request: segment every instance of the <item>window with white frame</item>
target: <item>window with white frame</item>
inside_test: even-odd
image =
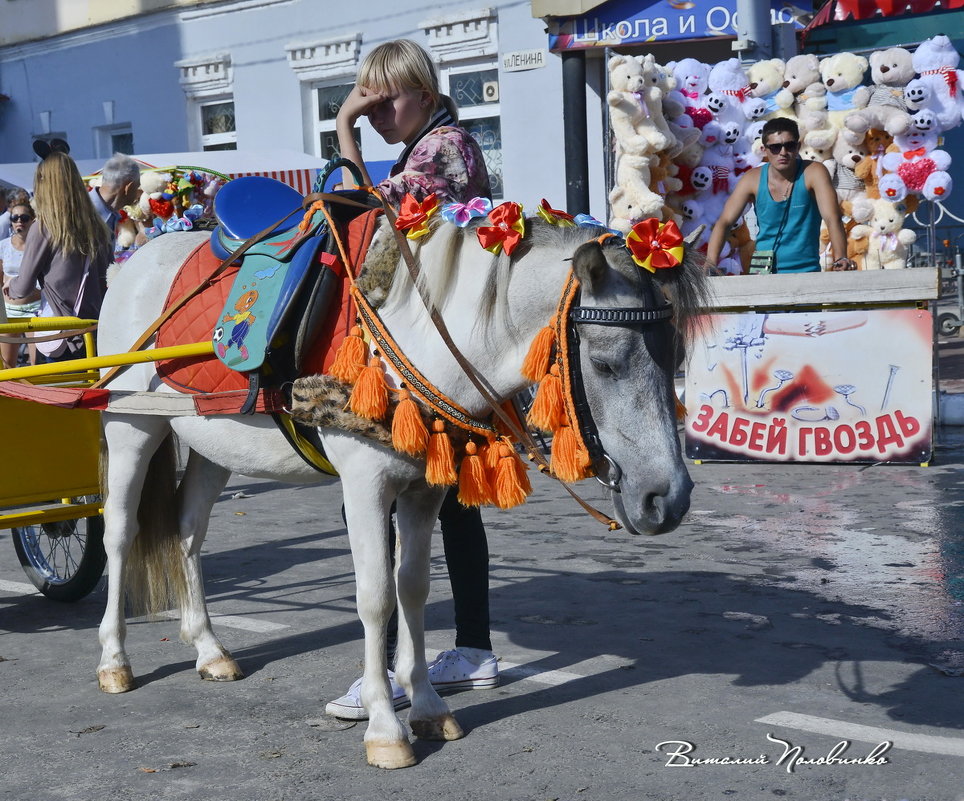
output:
[[[353,87],[359,56],[361,33],[354,33],[316,41],[289,44],[285,47],[289,64],[298,77],[302,88],[305,150],[321,158],[330,159],[339,157],[336,123],[337,113]],[[360,147],[361,130],[357,126],[354,130],[354,138]]]
[[[469,131],[481,147],[490,179],[494,199],[503,197],[503,165],[499,95],[497,22],[494,9],[488,7],[470,11],[459,12],[421,22],[420,27],[426,32],[428,49],[438,64],[441,91],[451,97],[459,108],[460,124]]]
[[[237,149],[237,131],[233,93],[233,76],[231,56],[227,53],[217,53],[178,61],[175,65],[180,71],[179,80],[189,102],[189,141],[193,148],[208,151]]]
[[[208,151],[237,150],[237,133],[233,98],[227,97],[204,102],[198,104],[201,134],[200,139],[201,150]]]
[[[489,175],[493,198],[503,198],[503,164],[500,115],[498,67],[493,60],[480,63],[454,65],[442,68],[440,78],[441,90],[453,99],[459,110],[460,125],[466,129],[480,145]]]

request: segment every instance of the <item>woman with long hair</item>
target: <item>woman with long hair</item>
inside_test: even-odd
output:
[[[364,169],[360,151],[352,133],[358,117],[366,116],[374,129],[388,143],[406,145],[386,179],[376,187],[388,203],[398,208],[406,192],[421,201],[434,192],[441,202],[466,202],[477,197],[491,198],[490,182],[481,149],[467,130],[458,126],[457,108],[450,98],[441,94],[434,65],[428,53],[416,43],[405,39],[386,42],[373,49],[363,61],[355,85],[339,111],[336,122],[341,154]],[[499,670],[491,645],[488,591],[489,556],[486,534],[478,507],[462,507],[454,487],[446,494],[439,515],[455,610],[455,648],[441,652],[429,666],[429,679],[438,691],[491,688],[499,684]],[[339,718],[366,719],[368,715],[361,700],[361,679],[356,680],[345,695],[326,704],[326,712]],[[395,709],[409,705],[409,699],[390,673]],[[397,611],[389,622],[389,665],[393,663],[397,624]]]
[[[34,202],[37,212],[37,222],[28,231],[19,275],[4,288],[5,302],[17,304],[30,295],[38,283],[42,290],[42,316],[75,316],[91,320],[98,318],[106,286],[106,270],[112,259],[111,233],[94,208],[82,178],[73,160],[63,152],[50,153],[37,167],[34,183]],[[81,337],[70,337],[56,343],[55,347],[42,348],[51,360],[71,359],[83,355]]]

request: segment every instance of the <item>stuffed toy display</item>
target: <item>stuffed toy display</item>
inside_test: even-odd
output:
[[[766,120],[781,116],[795,119],[800,129],[802,158],[823,162],[831,175],[846,229],[857,233],[848,238],[848,256],[867,269],[904,267],[907,247],[915,237],[902,226],[922,201],[941,202],[953,191],[949,170],[953,148],[945,142],[946,134],[964,119],[964,72],[957,69],[960,58],[948,36],[938,35],[921,43],[914,51],[896,46],[863,55],[845,52],[819,58],[811,53],[747,64],[733,58],[711,65],[689,57],[660,66],[651,55],[610,57],[607,102],[612,133],[614,185],[610,193],[610,227],[624,233],[643,218],[674,219],[686,234],[705,226],[697,246],[705,249],[712,226],[742,175],[762,162],[764,153],[759,134]],[[724,272],[744,272],[753,244],[747,225],[741,221],[733,228],[719,265]],[[169,194],[177,206],[177,176],[150,194],[162,202]],[[824,229],[822,261],[829,262],[829,240]]]

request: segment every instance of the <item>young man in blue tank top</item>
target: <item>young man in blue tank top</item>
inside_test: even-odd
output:
[[[857,267],[846,255],[846,234],[842,223],[836,194],[828,171],[822,163],[803,160],[798,155],[800,140],[797,122],[786,118],[773,118],[762,129],[765,163],[744,174],[727,201],[710,237],[707,249],[707,264],[712,269],[717,263],[728,232],[752,201],[755,208],[759,228],[756,251],[775,251],[775,271],[779,273],[819,272],[819,233],[821,218],[827,226],[834,260],[830,270],[851,270]]]

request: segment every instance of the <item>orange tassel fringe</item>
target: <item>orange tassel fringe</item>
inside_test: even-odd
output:
[[[553,325],[550,324],[539,331],[533,341],[521,369],[522,376],[532,382],[538,382],[549,371],[552,350],[556,342],[556,335]]]
[[[349,406],[354,413],[362,417],[373,420],[380,420],[384,418],[388,410],[388,391],[381,360],[376,354],[370,360],[367,366],[361,371],[350,397]]]
[[[581,447],[575,432],[570,425],[564,425],[554,432],[551,450],[550,467],[553,473],[562,480],[569,483],[576,482],[584,478],[590,465],[588,453]]]
[[[495,505],[502,509],[508,509],[522,504],[531,490],[525,467],[515,450],[509,445],[503,442],[497,446],[499,456],[494,483]]]
[[[350,333],[343,341],[336,352],[335,358],[329,370],[329,374],[340,381],[351,385],[355,384],[366,365],[367,347],[362,337],[362,329],[356,325],[351,328]]]
[[[541,380],[527,418],[530,423],[541,430],[548,432],[554,431],[566,423],[566,413],[563,395],[563,387],[558,364],[553,364],[548,372]]]
[[[429,440],[427,452],[425,476],[428,483],[435,486],[449,486],[455,484],[458,479],[455,469],[454,460],[454,450],[449,437],[445,430],[445,423],[440,420],[435,420],[432,425],[433,430]]]
[[[458,490],[458,500],[464,507],[473,507],[491,503],[493,494],[483,461],[474,442],[470,441],[465,446],[465,456],[459,469]]]
[[[391,433],[393,446],[397,451],[414,456],[420,456],[426,452],[429,438],[429,433],[423,421],[417,405],[409,392],[405,389],[403,384],[399,392],[399,402],[393,415]]]

